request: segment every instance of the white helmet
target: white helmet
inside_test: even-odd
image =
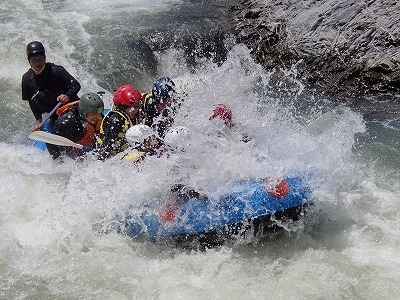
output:
[[[155,134],[153,130],[148,126],[143,124],[139,124],[133,126],[128,129],[125,136],[127,140],[131,145],[143,143],[145,140]]]
[[[165,136],[164,141],[167,145],[173,149],[176,149],[184,147],[188,142],[191,138],[191,133],[189,129],[187,127],[183,126],[178,126],[168,130],[168,131]]]

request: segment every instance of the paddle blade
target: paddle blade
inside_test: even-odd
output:
[[[306,126],[304,130],[311,135],[315,137],[316,137],[324,133],[328,130],[333,127],[334,121],[334,116],[331,110],[321,116],[317,119],[307,126]]]
[[[83,146],[79,144],[77,144],[68,139],[64,137],[52,134],[47,132],[41,131],[35,131],[30,133],[28,137],[31,139],[36,140],[55,145],[64,146],[68,146],[78,148],[82,150]]]

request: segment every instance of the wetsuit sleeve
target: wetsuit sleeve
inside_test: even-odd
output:
[[[102,143],[98,150],[99,156],[99,160],[104,160],[124,150],[123,148],[126,144],[125,133],[124,129],[125,121],[121,115],[115,113],[111,116],[110,116],[105,124],[103,124],[103,129],[105,133],[103,139]]]
[[[31,74],[28,70],[23,76],[21,82],[22,100],[29,101],[29,104],[32,112],[36,120],[38,120],[42,119],[42,113],[35,102],[31,100],[36,91],[36,89],[32,81],[31,76]]]
[[[60,82],[60,85],[64,87],[63,89],[66,90],[65,94],[69,97],[70,101],[74,101],[78,99],[77,95],[81,88],[80,84],[72,75],[68,73],[64,67],[60,66],[55,66],[56,68],[56,73],[58,78]]]
[[[28,70],[22,77],[21,84],[22,100],[26,100],[27,101],[31,100],[32,97],[36,91],[34,90],[36,90],[30,78],[31,76],[31,74]]]
[[[42,118],[42,113],[38,106],[37,106],[36,102],[32,101],[29,101],[29,104],[32,112],[35,117],[36,120],[41,120]]]

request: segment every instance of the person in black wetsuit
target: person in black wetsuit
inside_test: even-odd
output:
[[[31,41],[26,48],[26,52],[30,68],[22,77],[22,100],[28,101],[33,114],[36,120],[33,130],[38,130],[42,121],[42,114],[51,112],[58,102],[65,104],[79,99],[77,94],[81,87],[78,81],[71,75],[63,67],[46,61],[45,49],[42,43],[38,41]],[[57,119],[57,115],[53,114],[49,119],[52,124]]]
[[[69,139],[76,143],[93,148],[95,144],[95,135],[99,133],[100,125],[103,115],[104,103],[100,96],[94,93],[85,93],[80,98],[79,102],[67,104],[67,108],[54,123],[54,127],[51,132],[52,133]],[[72,158],[82,155],[84,152],[79,149],[71,147],[64,147],[51,144],[46,144],[47,149],[53,159],[57,159],[60,155],[64,154]]]
[[[145,119],[145,124],[153,128],[157,133],[160,138],[163,138],[167,130],[170,128],[174,121],[177,107],[180,105],[179,100],[182,100],[178,96],[174,82],[168,77],[160,77],[153,85],[152,93],[148,94],[143,94],[144,101],[143,104]]]
[[[113,99],[114,107],[104,118],[101,124],[100,133],[97,141],[98,159],[103,161],[125,150],[130,146],[125,136],[128,129],[134,125],[142,123],[143,113],[143,107],[142,94],[137,89],[130,85],[124,85],[119,87],[114,94]]]

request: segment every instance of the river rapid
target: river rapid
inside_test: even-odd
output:
[[[254,62],[247,47],[236,43],[233,36],[219,34],[231,30],[225,14],[226,1],[196,1],[162,0],[158,2],[138,0],[93,1],[59,0],[5,0],[0,5],[1,30],[0,103],[0,164],[2,176],[0,190],[0,299],[330,299],[399,299],[400,195],[400,122],[396,119],[363,118],[357,111],[316,94],[298,80],[295,66],[287,70],[268,72]],[[300,222],[285,224],[281,233],[261,238],[246,238],[214,248],[189,247],[133,240],[115,230],[115,216],[124,212],[129,205],[143,203],[164,192],[178,179],[169,172],[174,164],[166,157],[150,159],[138,166],[112,159],[102,163],[91,156],[79,161],[66,160],[62,165],[54,162],[47,153],[27,146],[27,137],[34,122],[28,104],[21,100],[20,83],[22,74],[29,68],[25,55],[26,44],[32,40],[41,40],[46,48],[47,60],[64,66],[83,85],[80,93],[105,91],[104,99],[110,107],[113,90],[122,84],[131,83],[144,92],[149,92],[155,79],[161,76],[172,77],[179,89],[188,93],[174,123],[188,127],[192,133],[185,159],[180,161],[180,178],[206,193],[211,193],[221,185],[239,178],[249,179],[270,176],[303,176],[308,177],[315,205]],[[253,138],[246,144],[216,136],[205,144],[204,133],[221,130],[208,119],[215,103],[227,103],[232,110],[235,121]],[[311,137],[303,128],[328,110],[334,111],[335,124],[319,137]]]

